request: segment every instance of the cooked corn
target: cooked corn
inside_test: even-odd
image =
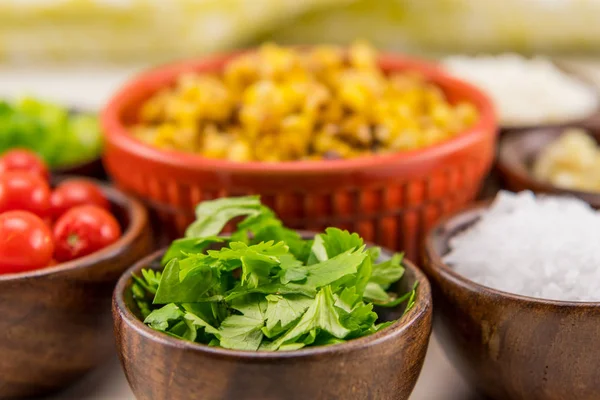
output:
[[[414,71],[394,72],[388,76],[378,67],[376,51],[366,43],[358,42],[346,50],[330,46],[319,46],[306,50],[281,47],[271,44],[264,45],[255,52],[242,55],[229,62],[220,74],[188,74],[180,76],[173,88],[164,89],[148,100],[140,110],[139,123],[131,130],[137,138],[160,148],[173,149],[196,153],[208,157],[240,161],[284,161],[358,157],[369,154],[418,149],[449,139],[474,124],[479,117],[476,108],[470,103],[451,104],[441,89]]]

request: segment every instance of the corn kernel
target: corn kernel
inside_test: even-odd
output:
[[[254,160],[269,162],[326,158],[349,158],[375,153],[410,150],[434,144],[448,139],[473,125],[479,117],[476,107],[469,103],[450,104],[442,90],[417,72],[409,71],[392,72],[388,77],[377,65],[377,52],[365,42],[356,42],[346,50],[331,46],[320,46],[307,50],[281,47],[273,44],[264,45],[259,50],[236,57],[226,64],[220,73],[181,75],[173,87],[161,90],[143,104],[139,113],[140,123],[132,127],[132,135],[157,147],[198,153],[204,156],[241,162]]]

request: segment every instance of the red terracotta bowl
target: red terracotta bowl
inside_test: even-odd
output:
[[[193,207],[201,201],[218,197],[248,194],[260,194],[266,204],[271,205],[289,227],[320,231],[326,226],[336,226],[358,232],[367,240],[394,249],[403,250],[415,260],[423,233],[442,216],[463,206],[475,197],[494,157],[497,125],[491,102],[482,92],[467,83],[450,77],[434,65],[394,55],[381,55],[379,62],[384,71],[417,70],[443,89],[451,101],[468,100],[478,108],[481,118],[473,128],[448,141],[424,149],[383,156],[373,156],[344,160],[304,161],[273,163],[250,162],[242,163],[204,158],[196,155],[156,149],[130,136],[128,126],[134,121],[140,105],[159,89],[172,85],[180,74],[187,72],[215,72],[240,53],[236,53],[167,65],[141,74],[119,90],[104,109],[101,119],[106,138],[104,164],[109,174],[120,187],[143,198],[155,213],[162,233],[170,237],[179,237],[193,218]]]

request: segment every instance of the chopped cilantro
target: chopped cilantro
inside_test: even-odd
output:
[[[285,227],[270,209],[261,204],[257,196],[220,199],[201,203],[196,210],[196,221],[189,226],[185,238],[174,241],[163,257],[164,271],[142,270],[141,276],[134,276],[132,292],[147,325],[172,336],[213,346],[242,350],[287,351],[309,346],[334,344],[370,334],[389,326],[390,322],[377,323],[378,316],[373,306],[393,307],[406,302],[405,312],[414,306],[417,286],[401,296],[389,291],[390,286],[403,277],[402,253],[378,264],[380,248],[366,248],[359,235],[332,227],[306,241],[296,232]],[[230,221],[245,216],[231,235],[216,236]]]

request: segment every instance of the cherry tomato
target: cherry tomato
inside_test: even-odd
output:
[[[54,256],[57,261],[61,262],[70,260],[90,254],[103,248],[115,242],[121,235],[121,230],[119,224],[113,215],[104,209],[93,205],[84,205],[82,206],[77,206],[69,210],[58,219],[53,230],[53,234],[55,245],[55,251]]]
[[[11,273],[27,271],[42,268],[49,265],[52,258],[54,247],[51,231],[45,223],[37,216],[32,213],[24,211],[11,211],[0,214],[0,273]]]
[[[34,152],[23,149],[14,149],[3,154],[0,158],[0,174],[10,171],[21,171],[30,172],[38,175],[45,180],[48,181],[49,177],[49,171],[45,164]]]
[[[95,205],[105,209],[110,209],[110,204],[100,189],[92,182],[82,179],[72,179],[60,183],[52,193],[50,199],[51,213],[54,218],[57,218],[69,209],[81,205]]]
[[[41,217],[45,217],[49,214],[50,206],[50,189],[47,182],[37,175],[31,173],[20,171],[11,171],[0,175],[0,213],[8,211],[17,210],[29,211]]]

